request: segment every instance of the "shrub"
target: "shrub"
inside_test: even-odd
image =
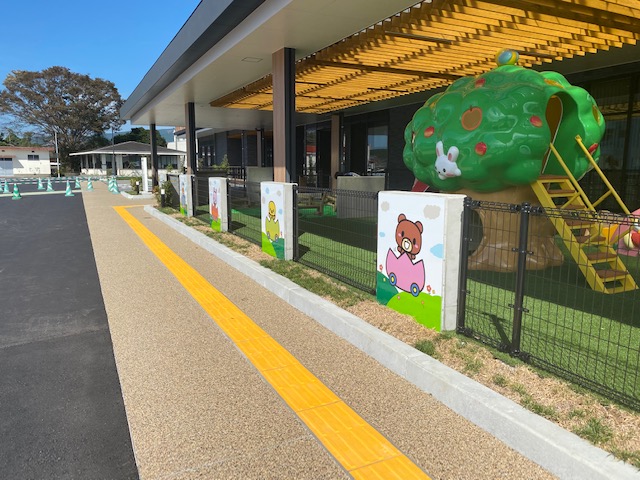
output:
[[[158,205],[161,205],[161,189],[164,189],[165,193],[165,206],[172,206],[173,196],[173,188],[171,182],[167,180],[161,184],[160,188],[154,186],[154,191]]]
[[[134,194],[139,194],[140,185],[142,184],[142,177],[141,177],[133,176],[135,177],[130,177],[130,183],[131,189]]]

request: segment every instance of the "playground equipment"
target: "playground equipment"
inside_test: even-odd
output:
[[[601,234],[605,227],[596,208],[608,197],[613,197],[626,215],[632,215],[598,166],[601,139],[605,129],[604,119],[593,98],[583,89],[572,85],[557,72],[538,72],[517,66],[517,52],[503,51],[496,56],[498,67],[477,77],[466,77],[456,80],[447,90],[432,97],[417,111],[405,130],[404,162],[419,182],[441,191],[463,193],[477,200],[514,203],[527,202],[543,206],[550,218],[538,218],[530,225],[528,269],[540,269],[561,264],[565,258],[552,237],[557,233],[592,289],[604,293],[616,293],[636,289],[637,285],[613,246],[629,232],[609,240]],[[512,249],[517,246],[517,222],[505,222],[502,214],[478,211],[484,229],[482,241],[469,260],[469,268],[515,272],[517,255]],[[592,203],[577,182],[590,169],[596,170],[608,190]]]
[[[578,135],[575,139],[594,169],[603,181],[607,188],[606,192],[595,201],[591,202],[563,160],[553,144],[549,146],[566,175],[543,174],[532,184],[532,188],[543,207],[558,209],[567,213],[562,215],[549,217],[551,221],[591,287],[597,291],[605,293],[616,293],[637,289],[636,283],[614,247],[624,235],[618,235],[608,239],[603,230],[608,226],[599,216],[596,207],[612,195],[623,212],[630,217],[631,213],[608,180]]]

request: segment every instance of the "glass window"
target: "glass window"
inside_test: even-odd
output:
[[[369,127],[367,133],[367,173],[369,174],[384,173],[387,167],[388,157],[388,125],[382,125],[378,126]]]
[[[39,160],[39,155],[30,154],[27,156],[28,160]]]
[[[632,116],[629,134],[629,143],[627,163],[627,170],[640,170],[640,78],[638,78],[633,99],[632,110]]]
[[[316,173],[317,147],[317,133],[315,125],[307,125],[305,132],[305,155],[302,176],[314,176]]]
[[[160,169],[166,169],[169,165],[174,170],[178,168],[178,160],[177,156],[171,155],[161,155],[163,156],[159,156],[158,167]]]
[[[630,77],[594,82],[590,87],[590,91],[604,117],[606,125],[605,133],[601,142],[601,153],[599,165],[603,170],[621,170],[624,163],[624,152],[627,133],[626,129],[629,104],[629,97]]]
[[[141,167],[141,159],[140,155],[124,155],[123,158],[123,168],[126,169],[140,169]]]
[[[13,165],[12,158],[6,157],[0,157],[0,176],[9,175],[13,175]]]

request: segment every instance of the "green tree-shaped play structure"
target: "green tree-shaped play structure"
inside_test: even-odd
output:
[[[600,154],[599,144],[605,129],[604,119],[594,100],[588,92],[569,83],[561,74],[554,72],[538,72],[511,64],[504,64],[477,77],[464,77],[454,82],[447,90],[432,97],[417,111],[405,131],[404,162],[418,180],[440,191],[465,193],[475,199],[513,203],[538,202],[530,186],[542,174],[566,175],[549,145],[554,145],[574,177],[579,180],[589,169],[589,162],[575,138],[578,134],[596,161]],[[552,241],[553,227],[541,220],[538,225],[532,225],[532,249],[537,253],[530,257],[529,268],[541,268],[562,263],[562,256]],[[495,225],[499,218],[487,218],[491,213],[480,213],[483,226],[492,225],[492,229],[484,228],[483,245],[510,245],[518,238],[513,226]],[[473,263],[480,268],[508,270],[516,267],[503,260],[497,263],[485,257]]]

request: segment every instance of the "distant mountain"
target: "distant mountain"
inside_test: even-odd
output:
[[[173,136],[174,129],[172,128],[167,128],[163,129],[157,129],[157,132],[168,142],[173,142],[174,140],[174,134]]]
[[[173,128],[160,128],[156,131],[168,142],[173,142],[174,138],[173,134],[174,130]],[[112,135],[111,131],[106,131],[102,134],[107,140],[111,141]],[[131,131],[130,127],[129,129],[125,129],[115,132],[115,136],[127,133]],[[143,127],[147,130],[149,128]]]

